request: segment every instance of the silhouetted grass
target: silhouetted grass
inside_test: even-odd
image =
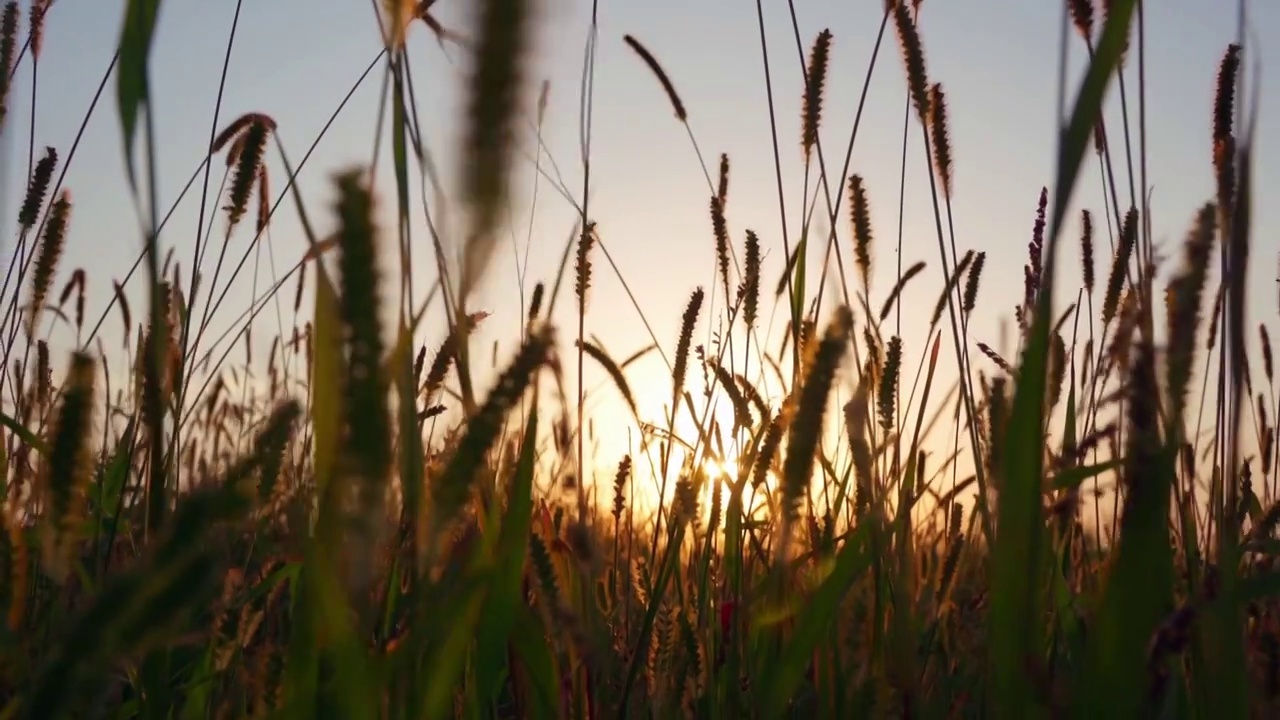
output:
[[[1018,297],[977,296],[988,250],[957,247],[952,208],[967,180],[948,135],[947,109],[975,99],[947,95],[925,64],[927,3],[885,2],[881,33],[893,23],[904,69],[908,132],[922,132],[942,274],[924,347],[882,328],[934,261],[900,264],[892,288],[872,288],[872,208],[889,207],[858,169],[827,167],[820,128],[823,98],[850,89],[832,70],[840,30],[823,30],[807,49],[793,26],[802,75],[803,208],[825,197],[832,224],[818,282],[807,276],[811,211],[780,244],[785,266],[774,295],[787,325],[780,342],[762,327],[761,272],[769,241],[754,228],[732,238],[728,155],[707,179],[714,241],[680,261],[706,262],[712,294],[690,287],[678,335],[654,339],[638,296],[639,323],[654,341],[628,357],[606,350],[589,328],[622,318],[588,302],[602,271],[627,284],[588,208],[544,169],[555,160],[540,146],[536,169],[581,211],[556,276],[536,283],[514,350],[487,373],[467,338],[488,313],[468,307],[474,287],[495,264],[529,97],[535,2],[482,0],[465,42],[440,25],[429,1],[376,3],[391,32],[374,62],[387,72],[399,265],[389,277],[379,267],[389,243],[366,168],[335,174],[327,213],[308,208],[295,186],[310,153],[294,166],[272,116],[258,111],[212,125],[209,154],[187,187],[224,151],[225,236],[212,272],[203,208],[188,281],[160,244],[150,117],[149,52],[159,2],[129,0],[114,73],[133,198],[150,211],[139,246],[144,278],[112,279],[113,299],[96,324],[84,327],[86,268],[59,285],[64,247],[85,237],[56,169],[76,160],[52,147],[30,165],[2,302],[0,605],[0,705],[4,717],[701,717],[1271,717],[1280,712],[1279,442],[1269,313],[1246,313],[1255,120],[1239,107],[1243,46],[1225,48],[1211,107],[1214,197],[1186,212],[1187,235],[1173,269],[1155,266],[1151,224],[1131,187],[1145,178],[1145,126],[1129,127],[1128,103],[1145,107],[1146,84],[1116,82],[1124,128],[1101,120],[1111,86],[1145,51],[1140,0],[1065,3],[1063,36],[1091,58],[1058,129],[1057,165],[1036,206],[1008,211],[1034,220],[1023,287]],[[415,258],[408,234],[410,171],[430,172],[401,25],[414,20],[471,54],[461,174],[469,220],[458,238],[431,224],[430,253]],[[301,221],[309,250],[234,318],[222,303],[286,197]],[[1061,287],[1061,241],[1090,148],[1098,159],[1107,207],[1081,212],[1082,288]],[[40,26],[23,46],[17,2],[7,3],[0,26],[0,120],[15,130],[9,78],[39,58]],[[701,100],[675,94],[680,68],[663,67],[638,39],[620,36],[659,80],[701,163],[689,116]],[[969,318],[1001,301],[1019,322],[1012,352],[972,333]],[[589,355],[629,412],[591,417],[581,368]],[[572,255],[576,329],[563,334],[548,319]],[[585,458],[587,429],[639,438],[624,457]],[[654,348],[669,366],[671,387],[639,388],[628,371]],[[223,263],[256,191],[258,222],[239,262]],[[1115,227],[1116,250],[1095,288],[1096,227]],[[266,353],[250,328],[269,303],[282,314]],[[122,319],[121,351],[107,352],[98,332],[113,307]],[[954,386],[937,385],[944,334],[951,334]],[[264,168],[277,151],[287,171],[273,200]],[[670,399],[661,418],[643,417],[640,391]],[[1250,374],[1249,323],[1258,323],[1261,373]],[[412,287],[414,264],[437,270],[432,289]],[[49,349],[62,331],[75,335],[69,358]],[[567,391],[564,353],[576,354],[576,392]],[[277,301],[283,287],[296,295],[290,325]],[[132,150],[141,141],[149,165],[135,168]],[[37,1],[31,19],[63,8]],[[760,35],[766,69],[777,64]]]

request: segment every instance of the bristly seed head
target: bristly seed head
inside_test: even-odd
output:
[[[693,330],[697,320],[704,297],[704,290],[699,286],[691,296],[683,315],[673,370],[673,400],[671,409],[673,414],[677,412],[677,403],[683,389],[687,371],[688,360]]]
[[[267,124],[255,120],[250,122],[242,134],[238,135],[231,149],[235,153],[233,174],[228,195],[228,202],[224,209],[228,212],[229,227],[235,227],[244,216],[254,188],[259,180],[259,174],[262,169],[267,140],[270,129]],[[228,163],[233,164],[232,153],[228,153]]]
[[[802,147],[805,163],[809,162],[812,151],[817,142],[818,138],[832,35],[829,29],[824,29],[818,35],[812,47],[806,73],[806,84],[803,97],[802,138]]]
[[[717,196],[722,206],[727,203],[729,184],[729,171],[730,167],[728,153],[722,153],[720,158],[719,173],[719,178],[717,192]]]
[[[218,153],[234,139],[238,140],[242,138],[244,131],[252,124],[256,123],[264,125],[269,132],[274,132],[277,127],[275,120],[267,114],[256,112],[250,112],[242,115],[232,122],[220,133],[215,137],[210,149],[210,155]],[[227,161],[228,166],[234,165],[238,154],[229,151]]]
[[[1024,268],[1024,301],[1019,313],[1019,322],[1025,326],[1029,324],[1030,313],[1034,312],[1035,302],[1038,297],[1043,278],[1042,254],[1044,241],[1044,230],[1046,222],[1047,200],[1047,188],[1042,187],[1037,208],[1036,219],[1033,226],[1033,234],[1028,246],[1029,263]]]
[[[30,21],[29,34],[29,45],[33,58],[38,60],[41,54],[43,43],[43,31],[46,14],[53,0],[32,0],[29,12]]]
[[[983,251],[977,253],[972,262],[967,278],[964,294],[963,310],[966,315],[971,314],[976,305],[976,299],[982,273],[985,263],[986,253]]]
[[[760,283],[760,267],[761,259],[759,237],[752,231],[747,229],[746,234],[744,269],[744,275],[739,291],[742,301],[743,322],[749,330],[754,328],[757,319]]]
[[[892,431],[895,426],[895,415],[896,395],[902,357],[902,345],[901,338],[896,335],[890,338],[886,354],[884,369],[881,375],[879,390],[877,395],[880,425],[886,433]]]
[[[627,481],[631,473],[631,468],[632,462],[630,454],[623,457],[619,464],[615,477],[614,488],[615,492],[614,496],[613,513],[615,520],[619,520],[625,509],[626,501],[624,492]]]
[[[1094,287],[1095,273],[1092,235],[1093,231],[1091,213],[1085,208],[1082,212],[1081,257],[1084,287],[1087,293],[1092,294]]]
[[[1215,144],[1227,140],[1233,133],[1233,116],[1236,86],[1239,64],[1240,46],[1234,43],[1229,45],[1221,61],[1217,82],[1214,109],[1213,138]]]
[[[1273,352],[1268,330],[1265,323],[1259,323],[1259,329],[1260,339],[1265,375],[1269,382],[1274,382],[1274,371]]]
[[[16,52],[18,23],[20,18],[19,6],[17,0],[10,0],[5,6],[2,18],[0,22],[0,128],[3,128],[5,116],[7,115],[9,91],[11,87],[10,78],[13,74]]]
[[[1233,205],[1234,187],[1234,164],[1235,142],[1233,131],[1233,116],[1241,46],[1231,43],[1222,59],[1217,80],[1213,118],[1213,164],[1216,172],[1219,212],[1228,213]]]
[[[71,208],[70,192],[64,189],[51,208],[34,266],[31,289],[30,318],[27,329],[29,336],[34,337],[37,321],[43,309],[44,302],[57,270],[57,266],[64,247]]]
[[[581,233],[577,245],[575,268],[575,293],[581,304],[585,307],[587,293],[591,283],[591,260],[590,256],[593,246],[597,239],[595,222],[591,221]]]
[[[719,196],[712,196],[709,204],[715,242],[715,248],[719,273],[727,302],[730,297],[730,278],[729,237],[724,205]]]
[[[952,195],[953,163],[945,94],[940,83],[934,83],[930,89],[929,100],[930,140],[933,147],[934,164],[945,197],[950,199]]]
[[[29,230],[36,224],[40,211],[43,206],[57,162],[58,154],[52,146],[46,147],[44,156],[38,161],[32,173],[26,194],[19,215],[19,225],[24,231]]]
[[[1094,13],[1093,0],[1067,0],[1068,7],[1073,23],[1083,39],[1087,41],[1091,40],[1093,32]]]
[[[1137,234],[1138,211],[1134,208],[1130,208],[1124,220],[1122,227],[1119,245],[1110,272],[1109,279],[1103,305],[1103,323],[1110,323],[1115,316],[1119,307],[1120,296],[1126,277]]]
[[[872,242],[872,232],[869,214],[869,203],[862,176],[854,174],[849,181],[850,205],[851,220],[853,226],[854,248],[855,256],[864,291],[869,295],[870,289],[872,262],[871,250]]]
[[[899,2],[894,9],[894,19],[908,81],[908,88],[920,120],[927,123],[928,107],[927,74],[921,40],[916,25],[904,3]]]

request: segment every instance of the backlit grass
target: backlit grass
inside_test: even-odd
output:
[[[927,62],[926,2],[864,3],[860,18],[881,23],[872,72],[901,72],[909,143],[923,143],[932,222],[926,258],[903,265],[901,242],[873,236],[873,216],[894,211],[890,189],[870,186],[852,159],[858,122],[844,147],[823,146],[824,97],[859,85],[830,71],[841,29],[794,39],[805,70],[802,98],[768,97],[776,178],[739,178],[689,125],[701,99],[679,95],[680,73],[639,37],[600,37],[593,8],[582,103],[590,118],[596,41],[624,43],[654,80],[627,90],[669,105],[704,173],[711,236],[687,258],[711,268],[706,285],[681,289],[679,333],[653,334],[639,295],[636,316],[591,304],[593,283],[606,273],[626,284],[586,198],[592,158],[584,139],[582,191],[564,186],[539,148],[537,171],[579,211],[553,275],[518,285],[521,328],[499,353],[475,341],[490,315],[475,293],[505,251],[512,178],[531,127],[540,138],[547,90],[529,76],[539,2],[480,0],[465,34],[440,25],[430,0],[375,3],[385,45],[371,66],[385,77],[375,155],[393,166],[395,185],[374,187],[367,166],[318,172],[284,151],[290,131],[265,111],[212,118],[209,156],[191,176],[205,188],[223,172],[218,206],[202,207],[191,268],[172,261],[155,167],[150,51],[160,0],[128,0],[112,72],[130,189],[142,218],[133,273],[117,279],[61,265],[66,246],[80,241],[74,201],[94,189],[62,187],[74,148],[27,149],[29,170],[2,291],[0,631],[0,710],[4,717],[698,718],[865,717],[1268,717],[1280,712],[1278,403],[1267,309],[1248,308],[1245,283],[1257,254],[1250,221],[1256,97],[1239,102],[1246,49],[1233,43],[1205,74],[1204,96],[1215,194],[1183,212],[1183,242],[1158,254],[1146,213],[1145,82],[1132,71],[1145,54],[1141,0],[1067,1],[1062,40],[1090,58],[1080,82],[1067,86],[1053,172],[1032,206],[1007,209],[1031,228],[1020,293],[982,276],[990,248],[961,240],[951,206],[960,199],[947,107],[989,100],[950,96]],[[424,28],[468,60],[457,205],[446,228],[409,189],[433,172],[405,37]],[[4,129],[34,139],[34,119],[9,103],[10,79],[38,64],[44,15],[65,5],[36,0],[27,15],[11,0],[0,17]],[[792,213],[780,235],[732,226],[735,184],[775,182]],[[279,212],[296,215],[308,247],[301,258],[278,258],[265,239]],[[616,356],[592,335],[595,323],[634,323],[637,352]],[[1010,315],[1015,333],[1006,348],[970,329],[975,313]],[[902,307],[908,296],[933,311],[921,346],[904,340]],[[252,257],[252,307],[237,317],[227,295]],[[659,356],[668,375],[659,388],[633,380],[642,356]],[[591,450],[595,433],[629,438],[630,454],[601,458]],[[1103,207],[1067,212],[1099,167]],[[799,149],[802,186],[783,186],[780,155]],[[294,181],[328,182],[329,204],[309,206]],[[778,138],[776,114],[800,108],[800,138]],[[86,308],[85,284],[111,281],[111,304]],[[873,268],[897,253],[894,287],[872,287]],[[617,396],[620,412],[592,413],[592,396]],[[1081,266],[1082,288],[1061,281],[1063,263]],[[1122,126],[1100,119],[1110,102],[1122,102]],[[258,263],[271,263],[273,284],[258,286]],[[769,68],[785,48],[760,46]],[[100,340],[119,327],[122,351]],[[783,272],[761,270],[769,250]],[[588,389],[586,367],[606,380]]]

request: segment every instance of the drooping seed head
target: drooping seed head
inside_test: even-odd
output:
[[[265,124],[258,122],[251,122],[244,132],[236,138],[236,142],[232,147],[236,153],[226,209],[230,227],[236,226],[246,213],[252,192],[258,181],[263,162],[269,129]],[[227,161],[231,162],[230,152]]]
[[[274,132],[277,127],[275,120],[269,115],[258,112],[249,112],[238,117],[224,128],[222,132],[217,135],[211,145],[210,151],[211,155],[218,153],[230,142],[241,137],[246,129],[252,124],[256,123],[261,124],[270,132]],[[228,153],[228,166],[235,164],[236,153]]]
[[[672,106],[677,119],[682,122],[687,122],[687,111],[671,80],[656,59],[645,46],[640,43],[633,35],[624,35],[624,40],[640,57],[646,64],[662,85]]]

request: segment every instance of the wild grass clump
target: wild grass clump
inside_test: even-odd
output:
[[[1189,228],[1172,263],[1158,263],[1149,218],[1145,130],[1127,111],[1148,92],[1128,67],[1145,52],[1140,3],[1068,1],[1064,16],[1090,60],[1059,133],[1056,175],[1028,190],[1027,262],[1018,292],[981,282],[993,245],[961,247],[959,149],[979,139],[951,137],[947,111],[976,99],[949,95],[924,66],[927,4],[887,1],[880,32],[898,36],[910,130],[920,131],[939,256],[927,260],[901,248],[892,287],[874,288],[876,189],[857,167],[826,165],[823,100],[851,87],[834,74],[837,27],[794,49],[804,61],[800,119],[804,208],[825,197],[832,228],[815,283],[807,215],[798,238],[733,226],[727,153],[687,211],[710,221],[714,245],[679,259],[704,264],[708,282],[688,290],[677,330],[660,339],[637,299],[638,326],[653,342],[626,356],[607,349],[590,328],[630,317],[588,299],[604,278],[627,282],[585,200],[560,187],[580,211],[555,278],[518,279],[520,334],[486,366],[469,339],[488,317],[472,290],[494,270],[522,136],[537,8],[528,0],[482,0],[471,33],[455,34],[436,21],[430,1],[381,5],[392,26],[374,64],[385,68],[396,188],[377,192],[365,166],[332,175],[328,212],[314,213],[294,184],[307,171],[284,152],[289,130],[263,111],[214,120],[201,177],[222,157],[225,240],[214,254],[203,208],[187,274],[158,241],[161,220],[147,224],[134,272],[117,279],[96,324],[84,322],[92,269],[62,267],[69,246],[101,240],[79,226],[57,168],[76,161],[53,146],[31,160],[2,294],[0,401],[0,703],[4,717],[763,717],[1271,717],[1280,713],[1280,452],[1271,313],[1247,306],[1254,125],[1239,122],[1246,46],[1233,42],[1203,80],[1215,195],[1175,220]],[[404,42],[415,20],[469,54],[460,177],[468,214],[461,237],[432,220],[429,243],[412,237],[411,171],[430,172]],[[126,147],[154,141],[142,131],[153,2],[128,2],[118,78]],[[298,215],[308,250],[235,316],[224,304],[251,253],[262,251],[280,207]],[[0,13],[0,124],[19,132],[9,80],[39,57],[48,2],[33,2],[25,51],[17,1]],[[633,35],[620,38],[657,79],[703,162],[674,78]],[[1012,313],[1018,327],[1011,348],[970,325],[975,313]],[[1104,208],[1074,208],[1083,165],[1100,163]],[[1060,271],[1068,216],[1078,217],[1079,288]],[[651,352],[662,357],[671,387],[640,387],[632,366]],[[922,344],[902,329],[902,309],[936,297]],[[569,272],[577,327],[563,333],[553,309]],[[588,438],[603,432],[629,441],[614,457],[588,457]],[[770,308],[760,286],[774,248],[782,270]],[[154,196],[156,177],[128,166],[131,191]],[[595,46],[593,15],[583,102],[590,108]],[[618,396],[623,412],[590,411],[599,392]],[[608,378],[597,391],[583,384],[586,358]],[[254,319],[269,306],[279,314],[275,336]],[[926,268],[943,271],[933,290],[919,288]],[[1112,97],[1122,105],[1121,128],[1103,110]],[[665,406],[654,418],[641,401],[656,394]],[[394,229],[375,209],[394,202]],[[278,295],[293,292],[290,323]],[[413,286],[425,266],[432,287]]]

